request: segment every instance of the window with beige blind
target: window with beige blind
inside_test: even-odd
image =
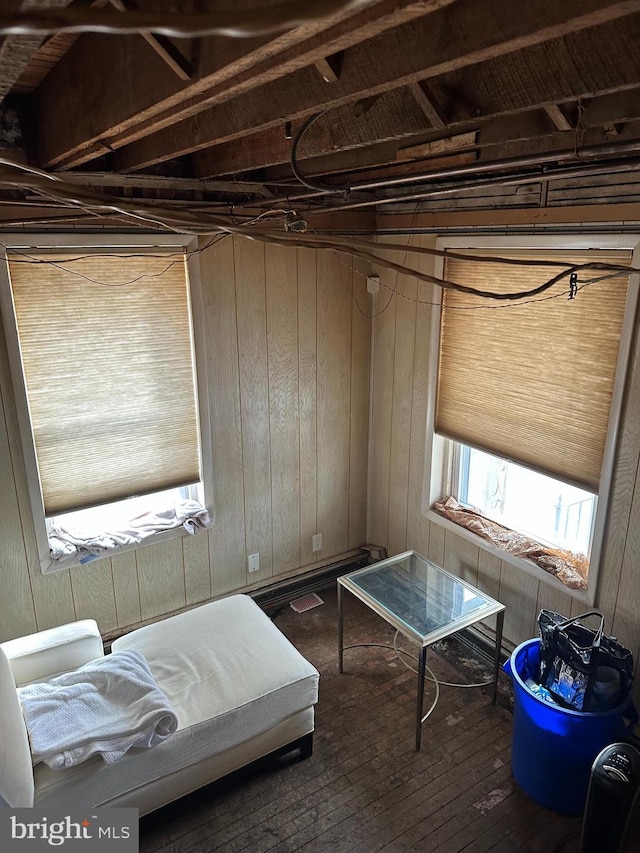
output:
[[[637,285],[626,273],[613,278],[610,269],[580,269],[572,286],[568,275],[543,293],[521,300],[498,301],[443,288],[439,318],[433,422],[435,456],[440,456],[441,482],[432,489],[432,497],[450,498],[447,508],[441,499],[434,507],[448,518],[483,533],[490,542],[507,541],[509,530],[534,544],[524,555],[541,547],[556,560],[567,558],[567,570],[554,571],[552,576],[583,592],[593,586],[591,569],[598,560],[627,358]],[[480,290],[502,293],[525,292],[552,279],[570,265],[599,264],[632,266],[634,241],[627,238],[596,237],[579,239],[572,248],[560,239],[530,239],[527,246],[512,238],[492,241],[490,246],[460,240],[446,241],[448,250],[473,256],[469,259],[446,258],[443,270],[446,279]],[[484,259],[495,256],[518,262],[510,265]]]
[[[35,520],[46,519],[51,546],[51,530],[89,531],[87,541],[95,542],[105,529],[127,530],[123,542],[133,541],[139,532],[130,529],[130,520],[155,511],[179,525],[165,508],[204,503],[201,432],[202,427],[195,354],[192,303],[194,289],[184,244],[164,239],[158,245],[94,246],[7,246],[2,310],[13,360],[19,410]],[[57,559],[53,547],[47,549],[39,529],[42,570],[66,567],[70,562]]]

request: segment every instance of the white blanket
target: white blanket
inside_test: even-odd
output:
[[[134,650],[123,650],[93,661],[73,671],[44,682],[17,688],[29,734],[33,763],[44,762],[51,768],[60,769],[80,763],[99,753],[107,764],[111,764],[133,747],[154,747],[177,730],[177,718],[167,698],[157,685],[142,654]]]
[[[52,526],[48,531],[49,546],[52,559],[66,565],[69,558],[78,555],[81,563],[110,552],[120,547],[136,545],[156,533],[182,526],[191,535],[213,526],[213,521],[207,509],[198,502],[191,500],[184,500],[177,504],[153,511],[147,512],[129,521],[120,528],[101,531],[89,531],[72,527]]]

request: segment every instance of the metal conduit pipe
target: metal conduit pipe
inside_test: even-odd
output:
[[[635,141],[612,145],[608,143],[586,147],[577,152],[572,150],[534,155],[526,155],[483,163],[475,163],[426,171],[421,173],[351,183],[351,192],[382,189],[414,183],[452,179],[471,175],[492,174],[506,170],[540,166],[549,163],[578,163],[598,157],[611,157],[620,160],[621,155],[640,156],[640,142]],[[287,204],[327,196],[322,192],[303,192],[269,199],[268,205]],[[370,206],[380,203],[379,199],[374,199],[362,204],[356,202],[322,207],[324,211],[351,209],[356,206]],[[244,207],[260,207],[267,203],[254,201],[233,206],[235,210]],[[336,193],[341,191],[340,187],[336,186]],[[502,180],[510,180],[507,174]]]
[[[601,164],[548,171],[530,172],[521,176],[493,177],[487,179],[461,183],[452,187],[434,188],[388,196],[371,198],[322,208],[323,212],[339,211],[374,206],[424,200],[446,196],[467,190],[500,186],[519,185],[534,182],[547,182],[562,178],[573,178],[602,173],[612,174],[640,169],[640,159],[635,158],[616,165],[607,165],[606,167]]]

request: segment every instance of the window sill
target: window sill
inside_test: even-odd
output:
[[[41,571],[43,575],[70,569],[81,569],[85,566],[100,561],[114,557],[152,545],[160,544],[178,538],[183,538],[205,532],[205,528],[194,534],[188,532],[184,527],[180,527],[155,533],[139,542],[119,546],[99,555],[94,556],[88,559],[81,559],[77,552],[69,557],[58,560],[41,560]]]
[[[592,605],[594,600],[594,591],[589,583],[586,590],[579,590],[568,587],[552,575],[525,558],[517,557],[498,547],[469,530],[451,521],[432,509],[428,509],[425,513],[425,518],[441,527],[445,530],[470,542],[485,552],[497,557],[503,562],[515,568],[528,574],[579,601]]]

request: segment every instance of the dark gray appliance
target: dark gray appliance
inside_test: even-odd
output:
[[[635,806],[640,788],[640,753],[636,747],[627,743],[614,743],[604,748],[593,761],[582,827],[582,836],[581,853],[623,853],[628,825]]]

